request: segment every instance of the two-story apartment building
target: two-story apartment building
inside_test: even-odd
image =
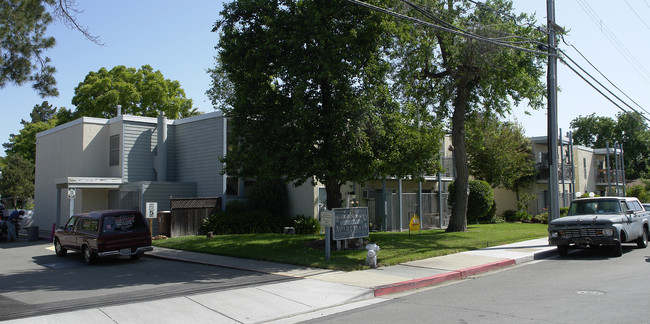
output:
[[[158,202],[158,211],[169,210],[170,198],[205,197],[221,197],[225,207],[229,199],[243,199],[248,187],[254,182],[222,174],[222,164],[219,159],[226,154],[229,131],[228,120],[218,111],[171,121],[163,116],[157,118],[122,115],[109,119],[84,117],[37,134],[36,151],[35,200],[34,224],[43,228],[64,223],[72,214],[94,210],[120,208],[145,210],[145,202]],[[341,189],[346,206],[368,206],[374,228],[392,230],[407,228],[409,214],[427,214],[431,220],[431,226],[445,224],[448,217],[445,194],[447,184],[453,179],[453,171],[428,177],[424,184],[406,180],[390,179],[383,181],[370,181],[364,184],[346,184]],[[308,181],[298,188],[288,183],[291,216],[301,214],[316,218],[326,199],[324,186]],[[453,170],[449,157],[442,157],[449,170]]]
[[[559,202],[560,207],[566,207],[577,194],[592,193],[599,196],[620,195],[624,193],[625,182],[624,171],[622,166],[623,152],[618,148],[590,148],[571,144],[570,140],[565,138],[559,143],[557,168],[559,192],[560,193]],[[537,178],[531,185],[531,189],[537,198],[535,206],[529,212],[534,214],[540,212],[549,205],[548,184],[551,170],[548,161],[548,146],[546,137],[533,137],[531,141],[534,155],[536,159]]]

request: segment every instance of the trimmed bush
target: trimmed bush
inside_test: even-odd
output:
[[[489,213],[494,203],[494,195],[493,190],[487,182],[479,180],[469,180],[469,187],[470,190],[468,199],[467,222],[470,223],[489,222],[491,219]],[[450,182],[449,189],[448,203],[453,204],[455,201],[455,193],[454,186],[455,182]]]
[[[315,234],[319,233],[320,229],[320,225],[317,219],[303,215],[297,215],[294,220],[294,227],[297,234]]]
[[[212,232],[217,235],[224,234],[241,234],[264,233],[282,233],[284,227],[292,224],[291,220],[286,217],[281,217],[272,214],[268,211],[260,210],[252,210],[244,201],[232,201],[227,204],[225,211],[216,212],[204,220],[203,227],[204,232]]]
[[[265,211],[279,218],[288,216],[289,204],[288,192],[285,183],[281,180],[257,180],[251,187],[247,196],[247,200],[251,210]]]

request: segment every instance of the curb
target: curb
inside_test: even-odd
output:
[[[184,259],[174,257],[170,257],[158,255],[153,255],[145,253],[144,256],[146,257],[165,260],[178,261],[182,262],[202,265],[213,266],[230,269],[254,272],[262,274],[273,274],[273,273],[261,270],[253,269],[242,267],[233,266],[218,264],[207,262],[194,260]]]
[[[508,259],[494,262],[482,265],[453,271],[441,274],[423,278],[410,280],[381,286],[373,287],[375,297],[413,289],[421,288],[443,282],[452,280],[456,280],[468,277],[474,275],[514,265],[516,264],[515,259]]]
[[[422,288],[447,281],[462,279],[474,275],[496,270],[503,268],[528,262],[534,260],[542,259],[556,254],[556,248],[535,253],[530,257],[515,259],[508,259],[485,264],[481,265],[453,271],[428,277],[400,282],[381,286],[373,287],[375,297],[381,296],[413,289]]]

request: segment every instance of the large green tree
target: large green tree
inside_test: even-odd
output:
[[[33,198],[34,194],[34,164],[27,159],[17,154],[9,155],[4,159],[4,166],[2,169],[2,178],[0,182],[0,192],[11,195],[15,206],[18,199],[21,199],[24,203],[29,198]]]
[[[650,176],[650,164],[648,161],[650,158],[650,131],[647,124],[639,113],[618,113],[615,118],[597,116],[593,114],[586,116],[580,116],[572,120],[571,124],[573,139],[576,144],[596,148],[604,148],[608,145],[613,150],[615,142],[623,145],[623,156],[625,176],[629,179],[635,179]]]
[[[43,97],[48,96],[57,96],[56,81],[54,77],[55,69],[51,64],[51,60],[43,55],[45,51],[55,46],[55,38],[46,35],[47,26],[56,19],[71,27],[79,30],[86,37],[92,41],[99,44],[98,37],[90,35],[86,28],[78,24],[76,20],[76,15],[79,11],[75,0],[0,0],[0,88],[5,87],[9,82],[21,86],[27,83],[31,83],[33,88]]]
[[[570,124],[572,130],[572,136],[575,143],[589,147],[604,148],[607,142],[613,143],[613,139],[615,138],[616,120],[609,117],[596,116],[594,112],[587,116],[580,116],[572,120]]]
[[[386,39],[387,24],[383,16],[341,0],[239,0],[226,4],[213,30],[221,32],[216,68],[212,71],[214,91],[209,92],[215,102],[220,101],[233,129],[228,153],[224,159],[227,174],[273,179],[277,178],[298,184],[314,179],[326,185],[328,208],[341,207],[340,186],[347,181],[359,181],[386,176],[419,175],[436,170],[440,127],[416,106],[396,103],[389,95],[385,81],[388,68],[381,51]]]
[[[534,41],[542,37],[532,25],[536,21],[524,13],[517,16],[512,12],[512,2],[505,0],[488,1],[479,5],[464,1],[440,0],[422,0],[419,7],[399,5],[394,9],[416,18],[444,26],[447,30],[421,25],[400,24],[405,27],[392,53],[396,64],[395,81],[400,91],[407,97],[424,98],[439,115],[450,117],[454,160],[457,177],[454,188],[456,197],[447,231],[466,231],[468,202],[469,178],[465,123],[476,112],[488,112],[501,116],[510,112],[512,102],[517,104],[526,99],[532,108],[541,107],[546,88],[541,80],[544,74],[543,58],[531,53],[503,46],[503,40],[511,41],[530,50],[536,50],[537,45]],[[467,37],[458,33],[478,35],[484,38]],[[453,33],[448,30],[458,31]]]
[[[20,120],[23,127],[18,134],[11,134],[8,142],[3,144],[7,155],[18,155],[34,164],[35,162],[36,138],[36,134],[62,124],[69,121],[71,112],[67,109],[54,107],[44,100],[41,104],[35,105],[30,114],[31,121]]]
[[[116,116],[117,105],[121,105],[122,113],[131,115],[155,117],[162,111],[167,116],[173,119],[188,117],[198,114],[197,109],[192,107],[192,100],[186,97],[185,93],[178,81],[166,79],[159,70],[154,71],[150,65],[144,65],[139,69],[117,66],[109,70],[102,68],[96,72],[90,72],[76,88],[72,103],[76,106],[75,117],[88,117],[111,118]]]
[[[507,122],[501,121],[495,116],[479,114],[468,120],[467,128],[467,145],[469,174],[475,178],[486,181],[493,188],[500,186],[518,192],[519,186],[526,182],[530,181],[535,174],[534,162],[530,140],[526,137],[522,126],[515,122]]]

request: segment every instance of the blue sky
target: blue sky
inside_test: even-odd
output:
[[[78,32],[58,23],[48,27],[48,34],[56,38],[57,46],[45,54],[53,59],[60,97],[41,99],[29,85],[20,87],[10,86],[0,89],[0,143],[8,142],[9,134],[19,132],[21,119],[30,120],[29,114],[34,106],[45,100],[57,107],[75,108],[71,103],[75,88],[90,71],[122,65],[136,68],[149,63],[155,70],[160,70],[167,79],[178,80],[199,111],[209,112],[214,110],[205,93],[211,82],[205,70],[213,66],[218,34],[210,32],[222,8],[222,1],[195,0],[182,4],[177,1],[162,0],[152,1],[96,1],[80,2],[80,8],[85,11],[78,16],[78,21],[89,28],[91,33],[100,37],[106,46],[101,47],[87,40]],[[558,0],[556,4],[556,22],[571,32],[565,39],[574,45],[613,82],[644,108],[650,110],[648,53],[650,53],[650,0],[626,0],[622,1]],[[561,63],[558,67],[558,81],[561,91],[558,96],[558,126],[566,133],[572,119],[594,113],[601,116],[614,117],[620,110],[603,98]],[[534,111],[529,115],[522,113],[527,107],[515,107],[510,118],[518,120],[524,127],[528,136],[546,136],[546,110]],[[546,0],[514,0],[515,12],[535,12],[539,23],[546,23]],[[584,67],[589,67],[571,48],[561,43],[562,48]],[[605,26],[611,32],[610,36],[625,47],[617,50],[602,31]],[[619,51],[629,51],[634,58],[624,57]],[[634,59],[640,63],[633,66],[627,62]],[[639,73],[639,69],[646,69],[646,75]],[[4,156],[4,150],[0,150],[0,155]],[[598,74],[590,69],[593,76]]]

